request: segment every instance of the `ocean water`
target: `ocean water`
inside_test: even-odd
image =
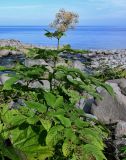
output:
[[[72,30],[67,31],[66,36],[65,36],[61,39],[61,43],[62,45],[69,44],[74,48],[79,49],[126,49],[126,27],[108,26],[79,26]],[[0,39],[16,39],[28,44],[33,44],[43,46],[55,46],[57,45],[57,41],[54,39],[49,39],[44,36],[45,31],[43,30],[49,28],[46,26],[0,26]]]

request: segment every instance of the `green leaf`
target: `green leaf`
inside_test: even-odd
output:
[[[23,115],[17,110],[13,110],[15,109],[11,110],[8,110],[2,117],[2,121],[7,124],[11,126],[16,126],[21,124],[26,121],[27,117]]]
[[[35,125],[39,120],[38,116],[33,115],[35,116],[27,118],[26,122],[29,124]]]
[[[45,92],[44,95],[46,101],[49,106],[53,108],[55,106],[56,98],[53,94],[49,92]]]
[[[64,97],[60,96],[56,99],[54,106],[56,108],[61,107],[63,104],[63,98]]]
[[[75,121],[75,125],[79,128],[83,128],[82,129],[85,127],[89,127],[89,123],[84,121],[79,118],[78,117]]]
[[[7,68],[3,66],[0,66],[0,71],[4,71],[8,69]]]
[[[95,129],[90,127],[91,128],[84,128],[82,131],[82,136],[84,137],[86,142],[89,143],[90,143],[97,146],[97,148],[100,148],[98,149],[103,150],[104,146],[104,144],[102,140],[103,136],[102,138],[102,133],[100,133],[96,130]]]
[[[92,156],[97,160],[107,160],[105,156],[104,155],[101,150],[100,151],[98,147],[97,149],[97,146],[91,144],[87,144],[83,146],[84,155],[86,155],[88,157]],[[87,160],[89,159],[84,159]]]
[[[56,119],[57,117],[65,127],[71,127],[71,123],[70,119],[65,117],[62,115],[55,115]]]
[[[75,134],[75,132],[71,129],[73,128],[65,128],[64,131],[64,135],[66,138],[68,140],[75,144],[79,143],[78,142],[78,138]]]
[[[31,101],[25,101],[25,102],[27,106],[28,107],[36,110],[41,113],[45,113],[47,111],[47,107],[44,105],[40,103]]]
[[[41,122],[43,126],[47,131],[47,133],[50,129],[52,124],[49,120],[40,119]]]
[[[44,160],[48,158],[53,156],[54,152],[53,150],[55,150],[53,148],[46,146],[42,146],[38,145],[36,146],[30,146],[30,150],[29,148],[25,149],[25,151],[27,154],[27,159],[30,160],[36,160],[36,159],[40,160]]]
[[[12,160],[21,160],[21,154],[17,153],[17,150],[15,148],[11,147],[3,146],[5,147],[1,146],[0,145],[0,149],[1,151],[3,156],[7,157]]]
[[[58,125],[53,127],[49,130],[49,131],[46,137],[46,145],[51,146],[53,146],[57,144],[60,138],[61,140],[62,138],[60,133],[64,128],[65,127]]]
[[[12,85],[16,83],[19,79],[19,77],[12,77],[6,81],[5,82],[3,88],[3,90],[12,90]]]
[[[69,141],[65,140],[62,146],[62,151],[64,156],[67,157],[70,155],[71,151],[71,143],[70,145]]]

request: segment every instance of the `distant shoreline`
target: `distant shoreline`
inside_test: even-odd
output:
[[[50,49],[55,49],[58,47],[49,45],[47,46],[41,45],[37,45],[30,43],[25,43],[19,40],[15,39],[0,39],[0,47],[3,46],[16,46],[17,44],[17,48],[20,43],[20,46],[32,47],[32,48],[36,47],[34,48],[42,48],[47,49],[45,48]],[[87,50],[93,52],[100,52],[98,53],[105,52],[110,52],[108,51],[112,52],[110,51],[114,52],[125,51],[126,49],[126,48],[121,48],[123,49],[118,48],[110,49],[106,49],[98,48],[100,49],[95,49],[91,48],[93,49],[86,49],[88,48],[82,49],[84,48],[80,49],[79,50]],[[72,49],[78,50],[78,49],[79,48],[74,48]]]

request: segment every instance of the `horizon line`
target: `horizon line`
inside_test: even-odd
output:
[[[48,25],[0,25],[0,27],[43,27],[44,26],[52,28]],[[75,25],[75,29],[77,27],[103,27],[107,26],[112,27],[126,27],[126,25],[77,25],[76,27]]]

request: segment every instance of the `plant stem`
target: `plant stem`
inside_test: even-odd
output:
[[[57,50],[59,50],[60,39],[58,37],[58,41]]]

